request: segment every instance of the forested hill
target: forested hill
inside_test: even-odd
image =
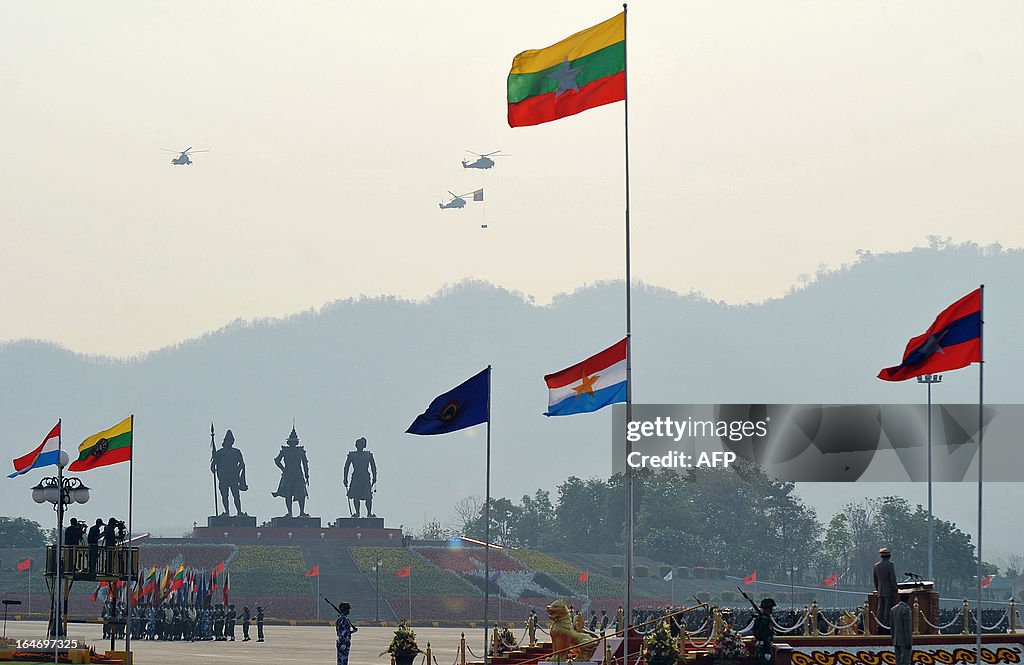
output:
[[[294,423],[311,462],[309,511],[328,520],[347,513],[340,477],[345,455],[359,435],[367,437],[381,473],[374,510],[391,524],[417,528],[432,516],[447,520],[457,499],[484,491],[484,433],[481,427],[442,437],[413,437],[403,432],[434,396],[493,364],[492,425],[493,495],[515,497],[554,486],[569,476],[607,478],[610,473],[610,413],[547,419],[543,375],[573,364],[623,336],[623,285],[595,284],[539,307],[520,296],[484,283],[468,282],[447,288],[422,303],[390,298],[349,299],[283,319],[235,323],[202,337],[131,360],[83,357],[47,343],[22,341],[0,347],[0,417],[7,460],[27,452],[62,417],[65,445],[76,446],[84,437],[135,414],[135,527],[175,535],[214,511],[209,461],[211,420],[215,423],[218,442],[230,427],[249,467],[244,507],[262,520],[284,512],[283,502],[270,496],[280,476],[272,461]],[[993,248],[937,246],[898,254],[861,256],[855,265],[818,275],[803,288],[764,304],[736,306],[641,285],[634,290],[634,396],[637,402],[921,402],[921,389],[915,384],[887,384],[874,378],[880,367],[897,363],[909,338],[922,332],[941,309],[981,283],[986,283],[986,399],[993,402],[1019,402],[1024,356],[1017,347],[1024,331],[1024,253]],[[127,464],[83,475],[94,491],[89,506],[73,508],[82,517],[125,515],[128,490]],[[49,509],[30,503],[29,489],[40,472],[0,483],[0,498],[12,513],[50,523]],[[976,400],[976,370],[948,376],[941,389],[945,401]],[[859,486],[835,486],[829,497],[858,496]],[[1009,486],[1001,506],[1020,504],[1019,488]]]

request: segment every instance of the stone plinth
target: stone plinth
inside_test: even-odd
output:
[[[292,517],[284,516],[282,517],[275,517],[271,519],[271,524],[272,528],[288,529],[303,528],[310,528],[317,529],[321,528],[321,517]]]
[[[208,528],[233,527],[255,527],[257,522],[256,517],[248,515],[219,515],[217,516],[208,516]]]

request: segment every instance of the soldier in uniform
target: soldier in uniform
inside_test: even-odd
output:
[[[264,614],[265,608],[257,604],[256,609],[256,617],[255,617],[257,628],[257,642],[264,642]]]
[[[910,665],[912,652],[912,630],[911,611],[907,603],[910,597],[908,593],[901,593],[897,604],[892,607],[889,616],[889,621],[895,653],[896,665]]]
[[[534,646],[537,642],[536,637],[536,633],[538,626],[538,617],[536,611],[531,608],[526,623],[526,625],[529,637],[529,645]]]
[[[286,443],[281,449],[274,461],[276,465],[282,472],[278,490],[271,495],[275,497],[282,497],[286,500],[287,517],[292,517],[292,510],[293,500],[299,503],[300,517],[309,517],[304,508],[305,501],[308,494],[306,488],[309,478],[308,461],[304,447],[298,446],[299,440],[294,425]]]
[[[237,619],[237,615],[234,604],[229,604],[227,612],[225,616],[225,636],[231,641],[235,641],[235,627]]]
[[[348,453],[344,468],[343,477],[344,484],[347,489],[347,496],[353,500],[354,508],[353,517],[360,517],[360,501],[365,501],[367,512],[367,517],[375,517],[372,511],[372,498],[373,486],[377,481],[377,470],[372,453],[365,450],[367,443],[366,439],[361,437],[355,442],[356,450]],[[349,481],[349,468],[352,468],[351,485]]]
[[[880,560],[874,565],[873,572],[874,587],[878,595],[878,602],[875,616],[879,622],[884,623],[890,620],[890,611],[892,607],[892,602],[897,592],[897,579],[894,565],[891,560],[891,552],[887,546],[879,549]],[[879,625],[878,634],[889,634],[889,630]]]
[[[215,641],[222,641],[225,639],[224,634],[224,620],[225,616],[222,604],[216,604],[213,615],[213,634]]]
[[[343,602],[338,605],[340,612],[336,622],[336,630],[337,638],[336,642],[337,656],[337,665],[348,665],[352,634],[358,630],[350,621],[348,617],[351,607],[349,603]]]
[[[773,598],[763,598],[759,607],[754,607],[757,612],[752,629],[752,634],[755,639],[755,645],[754,658],[757,665],[769,664],[774,662],[774,653],[773,648],[774,632],[771,615],[776,604]]]
[[[234,437],[231,430],[227,430],[223,440],[221,449],[215,452],[211,461],[211,472],[216,473],[224,510],[223,515],[228,517],[229,513],[228,493],[231,492],[238,515],[244,515],[240,506],[240,492],[248,489],[245,477],[245,465],[241,451],[234,447]]]
[[[249,630],[252,617],[250,608],[247,606],[243,606],[241,617],[243,636],[243,641],[250,641]]]
[[[601,610],[600,632],[602,636],[603,636],[609,625],[609,618],[605,609]]]

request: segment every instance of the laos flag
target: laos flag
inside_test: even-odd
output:
[[[611,404],[625,402],[627,389],[626,365],[627,339],[623,339],[614,345],[583,361],[572,366],[544,377],[549,391],[549,404],[545,416],[558,416],[592,412]]]
[[[888,381],[902,381],[919,376],[953,370],[965,367],[972,363],[981,362],[982,306],[982,293],[980,288],[965,296],[941,312],[926,332],[910,340],[906,348],[900,365],[882,369],[877,378]]]
[[[7,477],[12,478],[25,473],[34,468],[39,468],[57,464],[59,460],[60,432],[60,423],[59,420],[40,445],[30,453],[13,460],[14,472]]]

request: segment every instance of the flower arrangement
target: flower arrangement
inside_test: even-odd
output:
[[[400,661],[404,660],[409,661],[417,654],[421,652],[416,641],[416,634],[403,620],[399,625],[386,651],[382,652],[380,656],[389,653],[393,655],[396,661]]]
[[[744,658],[747,654],[746,648],[740,636],[733,628],[729,621],[724,620],[722,624],[721,634],[715,642],[712,651],[712,656],[717,659],[737,659]]]
[[[643,647],[642,651],[644,660],[648,663],[675,663],[680,655],[676,640],[671,634],[667,622],[659,622],[656,628],[643,638]]]

